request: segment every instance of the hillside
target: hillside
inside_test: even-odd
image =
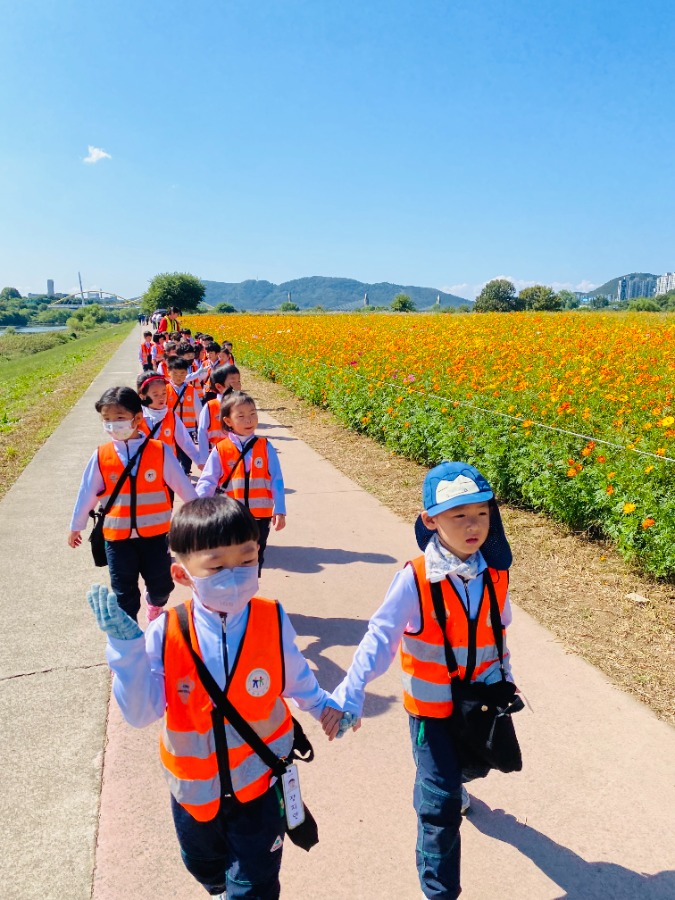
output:
[[[609,281],[588,293],[589,297],[599,296],[616,297],[619,284],[622,278],[626,278],[628,285],[628,297],[643,296],[650,296],[653,292],[657,276],[650,273],[631,273],[624,276],[620,276]],[[647,290],[647,286],[652,285],[651,291]],[[631,286],[635,286],[633,290],[630,290]]]
[[[262,280],[249,280],[238,283],[231,283],[203,280],[206,290],[204,299],[207,304],[214,306],[223,302],[230,303],[238,309],[251,310],[270,310],[278,308],[287,299],[290,291],[292,301],[302,309],[321,306],[325,309],[351,309],[363,306],[364,294],[368,293],[369,306],[389,306],[397,293],[405,293],[411,297],[418,309],[429,308],[435,304],[437,296],[440,295],[442,306],[457,306],[469,303],[466,299],[428,287],[409,286],[385,283],[368,284],[352,279],[316,276],[297,279],[278,285]]]

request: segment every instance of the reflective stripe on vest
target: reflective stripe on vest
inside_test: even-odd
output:
[[[272,482],[269,470],[268,447],[266,438],[258,438],[254,446],[246,455],[246,459],[239,462],[226,489],[227,494],[249,508],[255,517],[264,518],[273,516],[273,505]],[[217,444],[217,451],[220,459],[222,474],[220,484],[224,483],[240,455],[241,451],[228,437]],[[245,462],[250,462],[250,470],[246,473]]]
[[[194,661],[181,633],[175,609],[167,611],[164,651],[166,710],[160,738],[160,756],[167,782],[173,796],[197,821],[209,821],[217,815],[224,784],[230,784],[239,802],[248,802],[268,791],[272,773],[225,719],[224,725],[227,748],[227,772],[220,772],[212,720],[213,704],[198,675]],[[293,724],[289,709],[281,696],[284,686],[284,667],[279,607],[274,601],[253,597],[249,607],[249,617],[237,658],[227,683],[227,698],[279,758],[287,757],[291,752],[293,741]],[[199,649],[190,602],[186,603],[193,647]]]
[[[452,693],[445,655],[443,636],[434,611],[430,584],[426,577],[425,557],[421,556],[407,564],[413,568],[418,591],[422,626],[418,634],[405,632],[401,642],[401,661],[405,709],[413,715],[435,717],[446,717],[452,714]],[[464,678],[469,662],[469,621],[467,609],[447,577],[441,584],[447,615],[446,632],[457,662],[459,678]],[[476,643],[475,662],[471,680],[490,681],[499,676],[499,659],[490,620],[490,603],[488,590],[485,586],[476,618]],[[501,615],[508,591],[508,572],[489,569]]]
[[[140,537],[150,537],[168,533],[172,509],[163,479],[164,447],[159,440],[150,440],[143,451],[135,474],[127,477],[112,508],[104,519],[103,534],[105,539],[111,541],[129,538],[133,527]],[[109,442],[98,448],[98,466],[104,481],[104,488],[99,497],[101,505],[105,506],[126,466],[122,462],[116,452],[113,443]]]
[[[156,433],[156,439],[160,441],[168,447],[175,457],[177,454],[175,435],[175,414],[171,408],[167,408],[167,412]],[[145,417],[138,430],[147,435],[155,423]]]
[[[195,429],[197,424],[195,405],[195,388],[190,385],[186,386],[179,397],[178,391],[171,383],[167,385],[167,407],[172,411],[180,418],[187,429]]]
[[[207,434],[210,446],[214,446],[226,437],[225,433],[222,429],[220,418],[220,398],[216,398],[207,402],[209,420]]]

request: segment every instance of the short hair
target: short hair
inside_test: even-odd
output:
[[[234,408],[241,405],[249,404],[256,408],[255,400],[249,395],[240,391],[233,391],[223,395],[220,407],[220,411],[221,423],[225,418],[229,418]]]
[[[179,357],[173,357],[168,360],[167,364],[170,371],[178,370],[182,370],[187,371],[190,369],[190,363],[186,360],[178,356]]]
[[[211,341],[205,345],[205,350],[209,353],[213,352],[214,353],[219,353],[221,349],[220,345],[217,342]]]
[[[164,335],[164,334],[160,332],[156,332],[153,336],[153,342],[157,343],[158,344],[160,343]]]
[[[152,332],[150,331],[145,331],[144,330],[143,335],[144,338],[149,336],[152,337]]]
[[[177,347],[177,354],[182,355],[188,353],[195,353],[195,347],[187,342],[180,342]]]
[[[236,374],[240,371],[230,364],[216,367],[217,368],[212,369],[209,377],[212,385],[220,384],[224,386],[229,375]]]
[[[183,334],[191,335],[191,329],[187,328],[182,328],[181,330],[180,328],[180,333]]]
[[[143,411],[143,407],[139,395],[131,388],[127,386],[110,387],[104,392],[100,398],[95,404],[95,408],[98,413],[102,412],[104,407],[113,406],[119,406],[131,413],[135,415]]]
[[[225,495],[198,498],[183,504],[173,515],[169,532],[169,548],[178,556],[186,556],[192,553],[227,546],[239,545],[251,541],[259,541],[259,529],[255,519],[248,509],[235,500]]]

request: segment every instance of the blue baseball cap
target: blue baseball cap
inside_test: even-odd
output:
[[[480,551],[489,567],[500,570],[508,570],[512,563],[512,553],[505,534],[498,505],[490,485],[478,470],[466,463],[445,461],[428,472],[423,485],[423,504],[427,513],[432,516],[449,509],[470,503],[490,502],[490,525],[488,535]],[[415,536],[419,547],[423,552],[436,531],[426,528],[420,516],[415,523]]]
[[[494,499],[494,494],[488,482],[477,469],[466,463],[444,461],[429,471],[424,480],[423,489],[423,507],[429,515],[434,516],[446,510],[465,504],[485,502]]]

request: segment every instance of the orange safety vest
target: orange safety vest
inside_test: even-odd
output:
[[[167,610],[163,651],[166,709],[160,737],[160,759],[173,797],[198,821],[210,821],[217,815],[223,793],[231,789],[239,802],[251,802],[269,789],[272,772],[225,719],[228,773],[221,770],[217,756],[212,717],[213,703],[200,679],[190,651],[181,632],[176,609]],[[276,601],[255,597],[250,601],[248,620],[237,658],[227,680],[226,696],[240,714],[253,728],[277,757],[286,758],[291,753],[293,742],[293,721],[288,707],[281,695],[284,688],[284,666],[280,611]],[[186,604],[192,645],[201,656],[192,613],[192,600]]]
[[[175,431],[175,412],[169,407],[165,416],[161,421],[157,434],[157,439],[168,446],[176,457],[177,454],[176,450]],[[139,431],[145,434],[149,434],[151,429],[148,425],[148,420],[144,418],[143,422],[139,426]]]
[[[220,418],[220,396],[211,400],[207,404],[209,421],[207,432],[209,443],[212,447],[225,438],[226,434],[222,429],[222,424]]]
[[[176,412],[187,429],[195,429],[197,425],[197,420],[195,404],[195,395],[196,389],[191,385],[185,386],[180,396],[175,386],[171,382],[167,386],[167,405],[171,411]]]
[[[416,633],[405,631],[401,644],[401,660],[405,709],[413,715],[440,718],[450,716],[453,708],[450,678],[446,661],[443,636],[434,612],[430,583],[426,578],[425,557],[421,556],[408,563],[413,568],[419,597],[422,628]],[[475,622],[470,622],[467,610],[450,579],[446,578],[441,584],[447,615],[446,633],[457,661],[459,678],[464,678],[469,660],[471,639],[470,632],[475,628],[475,665],[470,681],[487,681],[495,673],[499,673],[499,658],[490,621],[490,602],[488,590],[485,586]],[[494,585],[500,612],[502,615],[508,591],[508,571],[488,569]]]
[[[142,537],[151,537],[168,533],[172,509],[163,476],[164,446],[160,441],[151,439],[144,448],[139,461],[136,474],[127,477],[112,508],[105,517],[103,527],[103,537],[109,541],[123,540],[130,537],[132,528]],[[106,504],[125,467],[115,450],[113,443],[109,442],[98,447],[98,466],[104,482],[104,488],[98,495],[102,505]]]
[[[269,467],[267,438],[258,438],[252,449],[246,453],[246,459],[242,459],[234,469],[241,452],[228,436],[216,445],[223,474],[220,480],[222,485],[232,471],[232,475],[225,492],[248,508],[256,518],[265,518],[273,516],[273,505],[272,483]],[[245,460],[251,460],[248,473],[245,466]]]
[[[140,349],[142,364],[144,366],[151,362],[152,349],[153,345],[152,343],[148,344],[146,342],[142,342]]]

